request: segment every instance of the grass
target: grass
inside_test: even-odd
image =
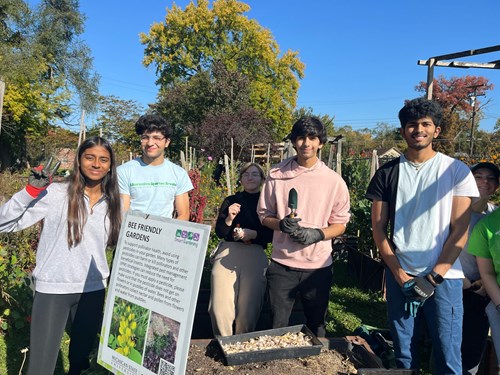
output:
[[[381,291],[375,292],[363,290],[358,287],[356,282],[350,274],[348,264],[345,262],[334,262],[334,283],[332,287],[328,311],[327,326],[327,335],[334,337],[340,337],[348,335],[352,335],[354,330],[362,324],[383,328],[387,328],[386,311],[386,305]]]

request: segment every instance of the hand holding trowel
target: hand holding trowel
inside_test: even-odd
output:
[[[293,188],[289,190],[288,206],[292,212],[280,222],[280,228],[282,232],[288,233],[292,240],[306,246],[325,240],[324,232],[318,228],[308,228],[302,227],[297,223],[302,219],[296,218],[296,212],[298,204],[298,198],[297,191]]]
[[[281,220],[280,219],[279,225],[281,232],[289,234],[296,232],[300,227],[297,223],[302,220],[296,217],[296,212],[298,205],[298,195],[296,190],[293,188],[289,190],[288,201],[288,206],[291,210],[290,214]]]

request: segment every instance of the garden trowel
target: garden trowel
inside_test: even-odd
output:
[[[293,188],[291,189],[290,189],[288,197],[288,206],[291,210],[291,212],[289,215],[290,218],[294,218],[296,216],[296,212],[298,203],[298,198],[297,191]]]

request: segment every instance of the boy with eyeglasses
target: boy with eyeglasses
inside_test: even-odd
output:
[[[141,116],[135,124],[136,133],[140,136],[142,156],[134,159],[118,167],[118,178],[123,211],[130,209],[137,210],[149,214],[170,218],[174,217],[179,220],[189,220],[189,199],[188,192],[194,187],[187,173],[184,169],[165,158],[165,150],[170,145],[172,132],[170,125],[164,118],[155,114]]]

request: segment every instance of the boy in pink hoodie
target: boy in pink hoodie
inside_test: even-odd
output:
[[[318,151],[327,141],[326,130],[322,122],[316,117],[303,117],[292,126],[291,141],[298,154],[281,162],[271,169],[262,190],[257,211],[262,224],[274,230],[272,258],[266,275],[268,280],[270,301],[274,328],[288,327],[291,311],[299,291],[308,328],[319,337],[325,337],[325,321],[332,279],[331,239],[343,234],[350,217],[350,202],[348,189],[342,177],[325,165],[318,157]],[[290,210],[288,206],[288,194],[293,187],[298,193],[298,206],[296,218],[290,217]]]

